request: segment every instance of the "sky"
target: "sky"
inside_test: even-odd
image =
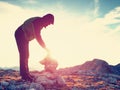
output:
[[[16,42],[14,37],[14,33],[17,28],[27,19],[31,17],[39,16],[41,17],[48,13],[49,13],[53,14],[55,18],[54,25],[51,25],[46,28],[45,27],[42,31],[42,37],[45,42],[51,53],[51,57],[60,63],[58,68],[61,68],[73,66],[82,64],[95,58],[101,59],[104,60],[110,64],[113,65],[120,63],[120,0],[0,0],[0,39],[1,45],[0,43],[1,48],[0,53],[1,53],[0,58],[0,67],[11,67],[18,66],[19,68],[19,54],[17,48]],[[45,50],[40,46],[39,45],[36,40],[34,40],[30,42],[29,49],[30,53],[29,62],[29,67],[36,70],[37,69],[39,70],[44,67],[38,62],[45,58],[46,54]]]

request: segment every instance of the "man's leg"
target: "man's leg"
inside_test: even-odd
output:
[[[25,44],[21,43],[24,45],[19,45],[20,59],[20,75],[21,75],[23,79],[27,78],[28,74],[29,75],[28,62],[29,53],[28,50],[28,44],[23,43]]]
[[[30,42],[26,41],[24,34],[24,32],[20,29],[22,28],[17,28],[20,30],[16,31],[15,35],[18,48],[19,52],[20,60],[20,75],[23,77],[21,78],[27,80],[32,81],[32,77],[30,77],[28,65],[29,51],[29,43]]]

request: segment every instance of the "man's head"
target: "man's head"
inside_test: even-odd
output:
[[[54,16],[51,14],[46,14],[48,15],[43,16],[44,26],[45,27],[51,24],[54,24]]]

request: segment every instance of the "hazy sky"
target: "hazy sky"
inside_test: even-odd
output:
[[[31,17],[38,16],[42,16],[48,13],[50,13],[54,14],[55,18],[55,23],[53,26],[49,26],[45,29],[42,30],[42,36],[47,46],[51,51],[52,57],[56,59],[59,63],[59,67],[67,67],[76,65],[81,64],[89,60],[96,58],[105,60],[110,64],[114,65],[120,63],[120,0],[0,0],[0,39],[1,45],[0,43],[1,48],[0,53],[1,53],[0,60],[0,66],[3,67],[19,66],[19,55],[16,44],[14,36],[14,32],[18,27],[20,25],[27,19]],[[46,54],[44,50],[39,45],[36,41],[37,40],[34,40],[30,42],[30,51],[29,66],[32,68],[39,69],[43,66],[39,64],[39,61],[43,59],[44,58]]]

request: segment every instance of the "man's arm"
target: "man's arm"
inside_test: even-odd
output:
[[[40,34],[42,33],[39,32],[37,33],[36,34],[36,39],[40,46],[41,44],[42,48],[46,48],[46,46]]]
[[[46,46],[41,36],[41,32],[40,34],[42,28],[40,24],[40,22],[41,18],[37,18],[33,23],[34,23],[34,28],[35,38],[39,44],[40,46],[41,44],[42,48],[46,48]]]
[[[46,55],[49,56],[50,56],[50,52],[48,48],[46,48],[46,46],[40,34],[42,33],[37,33],[36,35],[36,39],[38,43],[43,47],[41,48],[44,48],[48,54]]]

